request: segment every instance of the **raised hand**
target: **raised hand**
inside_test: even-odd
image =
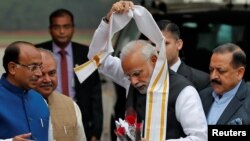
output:
[[[112,14],[112,13],[116,12],[114,13],[125,13],[127,12],[131,9],[133,9],[134,5],[132,1],[121,1],[114,3],[112,6],[112,7],[109,12],[105,18],[106,22],[110,22],[109,21]]]

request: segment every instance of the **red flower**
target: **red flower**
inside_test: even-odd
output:
[[[129,125],[134,125],[136,122],[136,116],[134,115],[126,115],[125,120]]]
[[[130,125],[135,125],[137,121],[137,115],[136,111],[132,108],[131,108],[127,109],[127,110],[125,114],[125,121]]]
[[[143,125],[142,123],[137,123],[136,126],[136,130],[141,130]]]
[[[126,130],[125,132],[125,128],[120,126],[121,127],[118,127],[115,131],[115,133],[119,136],[125,136]]]

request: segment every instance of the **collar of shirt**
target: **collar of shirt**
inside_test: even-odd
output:
[[[52,45],[52,49],[55,54],[60,55],[59,52],[59,51],[62,49],[58,46],[53,42]],[[65,49],[65,50],[67,53],[67,55],[72,56],[72,43],[70,42]]]
[[[171,66],[170,65],[170,69],[174,71],[174,72],[178,72],[177,71],[181,63],[181,61],[179,57],[178,56],[178,61],[174,64]]]
[[[213,98],[214,96],[215,102],[220,103],[224,103],[228,101],[228,100],[233,98],[235,96],[238,89],[241,83],[241,80],[234,88],[227,92],[223,94],[221,98],[220,97],[219,95],[214,92],[212,94]]]

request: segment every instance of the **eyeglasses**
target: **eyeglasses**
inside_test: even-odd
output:
[[[39,70],[37,69],[42,70],[43,69],[42,64],[33,64],[27,65],[19,63],[16,63],[16,65],[23,67],[27,69],[32,72]]]

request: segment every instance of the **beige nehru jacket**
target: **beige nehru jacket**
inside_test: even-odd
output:
[[[81,141],[86,140],[85,134],[82,123],[81,118],[81,114],[80,117],[75,116],[77,115],[76,111],[77,109],[79,114],[79,108],[71,98],[57,92],[53,92],[48,98],[48,103],[50,111],[52,127],[53,129],[53,140],[56,141]],[[78,117],[79,118],[81,119],[79,121]]]

